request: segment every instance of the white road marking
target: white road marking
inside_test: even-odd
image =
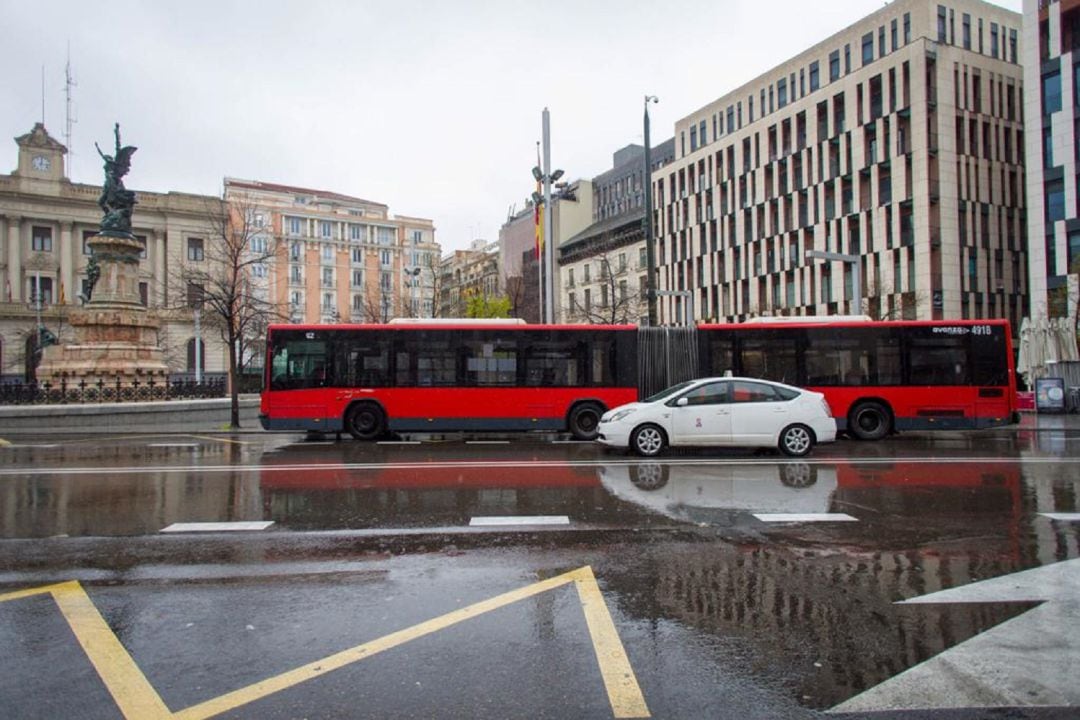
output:
[[[516,526],[539,525],[569,525],[569,516],[473,516],[470,522],[470,526]]]
[[[510,440],[473,440],[471,441],[466,441],[465,444],[468,445],[506,445],[510,444]]]
[[[755,513],[753,516],[763,522],[781,523],[802,522],[859,522],[856,518],[847,514],[839,513]]]
[[[1054,706],[1080,706],[1080,685],[1075,674],[1080,661],[1080,560],[1073,559],[944,590],[903,601],[899,604],[1027,602],[1040,604],[943,652],[830,709],[830,712],[863,713],[880,710]]]
[[[237,521],[233,522],[200,522],[174,523],[159,532],[168,533],[203,532],[261,531],[268,528],[275,523],[271,521]]]
[[[146,447],[157,448],[196,448],[200,447],[198,443],[149,443]]]
[[[1039,513],[1039,514],[1052,520],[1064,522],[1076,522],[1080,521],[1080,513]]]
[[[59,467],[49,468],[33,467],[0,469],[0,476],[26,476],[160,473],[226,473],[247,472],[270,473],[284,472],[291,473],[315,470],[358,470],[474,468],[601,467],[626,467],[639,465],[640,461],[633,459],[598,458],[593,460],[426,461],[394,463],[373,462],[369,463],[302,463],[275,465],[246,464],[226,465],[179,465],[95,467]],[[916,457],[862,458],[858,457],[799,460],[803,464],[827,467],[850,464],[866,466],[907,464],[970,465],[1007,465],[1054,464],[1080,465],[1080,457],[1042,457],[1012,458],[969,456],[948,458]],[[786,464],[782,459],[722,458],[682,458],[660,459],[661,464],[681,467],[729,465],[736,466],[773,466]]]

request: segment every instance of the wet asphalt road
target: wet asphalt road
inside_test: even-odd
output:
[[[0,705],[5,717],[468,718],[668,717],[802,718],[829,712],[838,716],[984,718],[997,706],[1014,707],[1007,717],[1077,717],[1080,701],[1079,561],[1080,433],[1064,429],[896,437],[878,445],[841,441],[802,461],[745,452],[685,452],[646,462],[587,444],[546,442],[379,444],[316,442],[290,435],[77,437],[56,441],[25,439],[0,450]],[[261,531],[161,532],[177,523],[272,522]],[[899,603],[951,588],[970,594],[942,602]]]

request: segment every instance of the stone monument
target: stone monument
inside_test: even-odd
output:
[[[138,264],[142,247],[131,232],[131,218],[136,199],[135,192],[125,189],[122,178],[130,168],[131,157],[138,148],[121,145],[119,123],[115,127],[115,155],[107,155],[94,143],[104,162],[105,180],[98,203],[104,213],[99,232],[87,241],[92,253],[87,269],[89,289],[82,308],[72,310],[68,320],[76,335],[74,344],[46,346],[37,373],[38,379],[56,384],[63,380],[70,386],[83,382],[89,385],[102,382],[111,387],[145,386],[152,380],[156,384],[165,385],[168,371],[163,351],[158,344],[159,320],[151,316],[141,302],[138,289]]]

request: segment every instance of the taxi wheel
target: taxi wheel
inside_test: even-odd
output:
[[[599,433],[599,422],[604,410],[596,403],[585,403],[574,407],[570,415],[568,424],[571,433],[575,439],[588,441],[596,439]]]
[[[667,442],[666,437],[662,429],[655,425],[648,424],[636,428],[632,433],[630,441],[631,449],[639,455],[647,457],[657,456],[664,448]]]
[[[386,420],[385,413],[376,403],[364,402],[352,406],[347,413],[345,420],[345,427],[356,440],[369,441],[379,438],[385,431]]]
[[[799,457],[807,455],[812,449],[814,442],[812,430],[804,425],[796,424],[787,427],[781,432],[778,445],[781,452],[788,456]]]

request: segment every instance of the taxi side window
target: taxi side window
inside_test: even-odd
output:
[[[783,399],[772,386],[752,382],[742,381],[736,381],[732,383],[732,402],[740,403],[773,402]]]
[[[688,400],[687,404],[691,406],[720,404],[728,402],[730,382],[717,382],[707,384],[696,388],[683,395]]]

